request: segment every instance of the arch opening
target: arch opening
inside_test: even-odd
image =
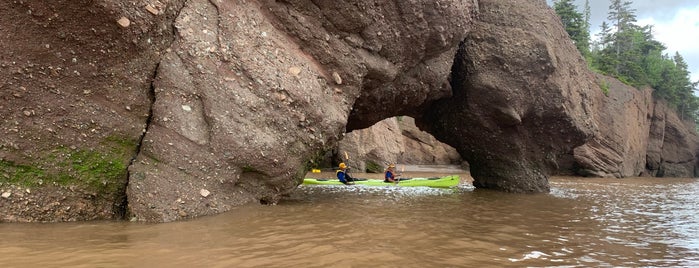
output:
[[[389,164],[396,164],[398,172],[406,178],[412,176],[431,177],[458,174],[468,174],[468,163],[464,161],[455,148],[438,140],[432,135],[416,126],[415,119],[409,116],[396,116],[384,119],[367,128],[357,129],[345,134],[343,138],[334,149],[323,154],[321,158],[312,160],[310,164],[312,170],[322,171],[318,174],[308,173],[309,178],[333,177],[335,171],[340,163],[344,163],[350,167],[352,171],[359,176],[375,179],[383,178],[383,173]]]

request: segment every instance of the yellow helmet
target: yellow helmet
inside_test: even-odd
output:
[[[389,164],[389,166],[387,167],[391,168],[395,168],[395,164]]]
[[[339,168],[342,169],[343,169],[347,167],[345,163],[343,162],[339,164]]]

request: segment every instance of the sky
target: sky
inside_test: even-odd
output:
[[[678,51],[688,64],[692,81],[699,81],[699,0],[627,0],[632,2],[631,7],[636,10],[637,24],[641,26],[649,25],[653,25],[653,33],[656,40],[664,44],[668,49],[664,52],[672,56]],[[603,21],[607,21],[610,0],[589,0],[591,10],[590,29],[592,37],[599,32],[600,26]],[[585,0],[574,0],[575,5],[578,6],[580,12],[582,12],[585,4]],[[546,0],[551,5],[552,0]]]

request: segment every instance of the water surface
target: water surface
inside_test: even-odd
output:
[[[245,206],[223,214],[178,223],[152,224],[121,222],[101,222],[46,224],[0,224],[0,266],[5,267],[353,267],[630,267],[699,267],[699,181],[692,179],[590,179],[558,177],[551,180],[551,194],[525,195],[476,190],[466,184],[454,189],[346,186],[303,186],[276,206]]]

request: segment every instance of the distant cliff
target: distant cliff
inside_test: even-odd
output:
[[[570,171],[577,175],[601,177],[625,177],[644,176],[667,177],[697,177],[697,154],[699,150],[699,139],[694,122],[684,121],[677,117],[677,113],[664,102],[652,98],[652,89],[648,88],[641,90],[625,85],[615,79],[598,75],[597,82],[609,85],[609,95],[599,94],[595,96],[596,111],[592,114],[599,129],[590,141],[574,150],[574,161],[561,166],[562,171]]]
[[[453,1],[271,1],[158,0],[139,3],[124,0],[58,1],[0,1],[0,159],[0,221],[64,221],[106,219],[165,222],[221,213],[239,205],[252,203],[273,204],[298,186],[311,159],[337,148],[344,135],[395,116],[411,116],[419,127],[455,149],[469,163],[476,187],[513,192],[548,192],[548,175],[567,170],[598,176],[688,176],[696,165],[697,141],[693,126],[685,126],[668,107],[651,99],[648,91],[633,91],[611,81],[609,97],[600,90],[600,78],[590,72],[553,11],[542,1],[457,0]]]
[[[378,172],[382,172],[389,163],[416,164],[461,165],[462,160],[456,149],[435,139],[432,135],[417,128],[413,118],[405,116],[385,119],[368,128],[354,131],[346,135],[340,142],[336,151],[337,161],[346,161],[345,157],[350,157],[350,163],[356,170]]]

